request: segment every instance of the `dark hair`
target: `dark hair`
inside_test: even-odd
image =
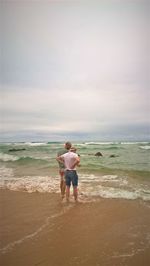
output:
[[[77,149],[75,147],[71,147],[70,150],[70,151],[75,152],[76,152]]]
[[[70,149],[72,145],[71,142],[67,142],[66,141],[65,146],[68,151]]]

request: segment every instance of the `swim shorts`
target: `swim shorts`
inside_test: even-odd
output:
[[[78,176],[76,171],[74,170],[67,170],[66,169],[65,174],[66,185],[70,187],[71,186],[71,182],[73,186],[78,186]]]

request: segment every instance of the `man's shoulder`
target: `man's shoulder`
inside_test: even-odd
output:
[[[66,149],[62,149],[58,151],[57,155],[60,156],[68,152]]]
[[[68,156],[76,158],[79,156],[77,154],[73,152],[69,152],[68,155]]]

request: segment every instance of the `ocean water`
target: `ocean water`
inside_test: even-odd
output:
[[[150,201],[150,142],[82,142],[72,144],[77,147],[77,152],[80,156],[81,162],[78,168],[79,180],[79,197],[85,201],[97,199],[97,197],[108,198],[121,198],[133,200],[140,199],[145,202]],[[0,143],[0,189],[7,189],[26,192],[30,193],[35,192],[43,193],[47,192],[52,193],[59,193],[59,182],[58,165],[56,159],[57,152],[63,147],[63,143],[58,142],[38,143]],[[96,152],[101,152],[102,156],[95,156]]]

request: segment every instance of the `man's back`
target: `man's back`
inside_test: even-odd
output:
[[[65,149],[61,149],[57,154],[57,156],[60,156],[66,153],[68,153],[68,150],[64,148]],[[59,161],[58,160],[59,168],[65,168],[64,163]]]
[[[76,153],[70,151],[62,155],[62,157],[64,160],[65,168],[68,170],[75,170],[75,163],[77,162],[78,156]]]

